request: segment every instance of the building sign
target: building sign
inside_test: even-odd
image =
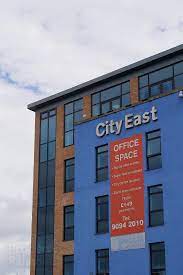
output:
[[[99,123],[96,128],[96,134],[98,137],[102,137],[106,135],[113,134],[119,135],[121,132],[123,127],[125,127],[125,129],[130,129],[134,127],[139,126],[143,124],[149,123],[151,121],[156,121],[158,118],[157,114],[157,110],[155,106],[153,106],[151,110],[142,114],[135,114],[137,115],[131,114],[125,115],[124,120],[114,121],[112,120],[104,122]]]
[[[125,250],[129,249],[144,248],[145,246],[144,212],[144,184],[143,161],[143,152],[142,135],[138,134],[128,138],[118,140],[110,144],[110,157],[111,193],[110,199],[111,209],[111,247],[112,251]]]

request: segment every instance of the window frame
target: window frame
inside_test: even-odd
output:
[[[99,249],[95,250],[95,254],[96,260],[95,259],[96,265],[96,275],[109,275],[110,273],[109,258],[109,249],[107,248],[103,249]],[[107,264],[109,268],[109,272],[107,272],[103,273],[99,272],[98,267],[99,258],[100,260],[101,258],[108,259]],[[98,256],[98,253],[102,251],[104,251],[108,253],[108,255],[106,256]]]
[[[68,263],[72,263],[74,267],[74,254],[70,255],[63,255],[63,275],[65,274],[65,264]],[[67,262],[65,261],[66,257],[73,257],[73,261],[69,261]]]
[[[125,108],[131,106],[131,99],[130,84],[130,80],[128,80],[121,83],[117,84],[105,89],[99,91],[91,94],[91,115],[92,117],[96,117],[107,114],[116,110],[119,110],[121,108]],[[120,95],[103,101],[101,100],[101,96],[102,92],[106,91],[113,88],[118,87],[116,86],[120,86]],[[120,107],[116,109],[113,110],[112,107],[112,101],[119,99],[120,99]],[[109,103],[110,107],[110,110],[107,112],[102,113],[102,105],[106,103]],[[123,97],[127,95],[129,93],[130,103],[124,106],[123,105]],[[97,106],[95,105],[99,105],[99,115],[94,115],[93,112],[93,106]],[[122,88],[123,84],[127,84],[125,83],[129,83],[129,91],[123,93],[123,89]],[[98,93],[99,97],[99,102],[97,103],[93,103],[93,96],[97,95]]]
[[[148,171],[159,169],[163,168],[162,167],[162,151],[161,138],[161,129],[157,129],[147,132],[146,133],[146,166]],[[151,155],[148,155],[148,142],[152,140],[158,139],[159,137],[160,143],[160,153],[156,153]],[[161,166],[157,168],[153,168],[153,169],[149,167],[149,159],[155,157],[156,157],[159,156],[161,157]],[[148,135],[159,131],[160,133],[160,135],[157,137],[152,138],[148,138]]]
[[[109,233],[109,197],[108,195],[105,195],[101,196],[95,197],[95,201],[96,213],[96,234],[104,234]],[[106,205],[107,206],[107,210],[108,214],[107,215],[107,219],[98,219],[98,215],[99,207],[100,206],[102,205]],[[100,222],[102,222],[100,221],[108,223],[107,224],[107,230],[99,231],[98,224]],[[102,198],[106,198],[108,200],[104,202],[100,202],[99,204],[98,200]]]
[[[65,242],[69,241],[73,241],[74,240],[74,205],[72,204],[73,205],[68,205],[64,206],[63,213],[64,213],[63,218],[64,219],[63,222],[64,227],[63,228],[63,240],[64,242],[67,241]],[[65,223],[66,219],[66,214],[72,214],[73,214],[73,226],[70,226],[66,227],[66,221]],[[73,238],[66,239],[66,231],[72,229],[73,231]],[[67,213],[66,213],[66,209],[70,207],[72,207],[72,211],[70,211]]]
[[[95,175],[96,183],[102,182],[103,181],[107,181],[109,178],[109,162],[108,164],[109,160],[109,151],[108,144],[103,144],[105,145],[102,145],[95,147],[96,162]],[[103,168],[98,168],[98,155],[102,155],[100,154],[105,153],[107,152],[107,166],[101,167]],[[107,169],[107,175],[105,179],[99,180],[98,173],[98,171],[104,170]],[[102,147],[104,147],[107,146],[107,150],[102,152],[98,152],[98,149]]]
[[[149,252],[150,258],[150,274],[153,275],[153,272],[157,272],[161,271],[159,272],[164,271],[165,273],[165,275],[166,275],[166,260],[165,247],[165,243],[166,242],[162,241],[161,242],[149,243],[149,250],[150,254]],[[154,270],[153,268],[152,257],[153,253],[152,246],[157,244],[162,244],[164,245],[164,249],[158,250],[155,251],[159,252],[164,251],[165,263],[165,265],[163,269],[162,268],[157,270]]]
[[[81,112],[82,112],[82,119],[83,117],[83,106],[84,108],[83,103],[84,103],[83,101],[83,97],[80,98],[75,100],[64,104],[64,147],[66,147],[74,145],[74,127],[75,123],[74,118],[76,113]],[[70,130],[66,131],[65,127],[66,117],[72,114],[73,116],[73,121],[72,130]],[[66,145],[66,134],[70,132],[72,132],[73,143]],[[72,103],[73,105],[73,111],[71,113],[67,114],[66,113],[66,107],[69,103],[70,104]],[[82,101],[82,109],[80,109],[76,111],[75,110],[75,103],[79,101]]]
[[[179,88],[176,88],[175,83],[175,77],[182,75],[183,78],[183,72],[181,73],[176,74],[175,71],[175,66],[180,63],[183,62],[183,60],[181,60],[177,62],[176,63],[165,66],[162,67],[156,70],[151,71],[148,73],[143,74],[138,77],[138,93],[139,101],[142,102],[147,100],[150,98],[162,95],[162,94],[166,94],[170,92],[170,91],[166,92],[167,91],[163,92],[163,83],[168,82],[166,81],[171,81],[172,83],[172,87],[171,91],[172,91]],[[167,68],[169,67],[172,67],[172,71],[173,71],[172,77],[169,77],[165,78],[162,80],[155,82],[152,84],[150,84],[150,80],[149,77],[151,73],[157,72]],[[151,89],[153,86],[157,86],[158,84],[160,92],[160,93],[156,95],[152,95],[151,93]],[[148,89],[148,94],[147,98],[142,99],[141,96],[141,89],[143,89],[146,88]],[[146,76],[147,76],[147,84],[143,86],[140,86],[140,78]]]
[[[148,186],[148,206],[149,212],[148,210],[149,217],[148,221],[149,223],[149,227],[153,227],[162,226],[164,225],[164,205],[162,209],[152,210],[151,209],[150,202],[151,204],[151,195],[162,194],[162,204],[164,204],[163,195],[163,185],[161,184],[156,185]],[[152,221],[151,215],[152,213],[156,213],[157,212],[162,212],[163,216],[163,221],[162,223],[153,225],[151,219]],[[162,187],[162,191],[157,192],[153,193],[151,193],[150,189],[152,188],[156,187],[154,188],[158,187]]]
[[[74,166],[74,170],[75,168],[75,158],[73,157],[74,158],[65,159],[64,162],[64,193],[67,193],[74,192],[74,186],[75,174],[74,177],[71,179],[67,180],[66,177],[66,169],[69,167]],[[67,184],[68,180],[69,182],[72,181],[73,181],[73,190],[71,191],[66,191]],[[71,161],[69,160],[73,160],[74,164],[68,165],[67,164],[68,161]]]

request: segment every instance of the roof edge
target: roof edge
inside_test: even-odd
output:
[[[98,77],[80,84],[73,87],[52,95],[37,101],[29,104],[27,108],[32,111],[36,111],[41,108],[54,102],[62,98],[65,98],[71,95],[75,92],[80,92],[85,89],[98,84],[105,81],[116,77],[120,75],[126,74],[133,71],[146,66],[152,63],[153,64],[154,62],[162,60],[167,57],[170,57],[179,53],[179,52],[183,52],[183,44],[181,44],[177,46],[164,51],[146,58],[126,66],[118,69],[111,72]]]

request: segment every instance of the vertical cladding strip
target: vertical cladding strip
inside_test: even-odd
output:
[[[130,86],[131,100],[131,104],[137,104],[139,101],[139,97],[138,92],[139,94],[138,89],[138,77],[135,77],[131,79],[130,82]]]
[[[36,245],[37,225],[37,213],[38,193],[38,182],[39,162],[39,147],[40,127],[40,113],[36,113],[35,116],[35,131],[34,150],[34,167],[33,186],[33,199],[32,218],[32,229],[31,248],[31,254],[30,271],[30,275],[35,275],[36,254]]]
[[[91,95],[86,95],[88,96],[84,96],[83,99],[83,117],[84,119],[88,119],[91,118]]]
[[[64,149],[64,107],[62,106],[57,108],[57,127],[56,150],[56,158],[55,191],[55,215],[54,238],[54,275],[63,274],[63,255],[72,255],[74,252],[74,241],[66,241],[68,242],[63,241],[63,233],[64,229],[63,218],[64,220],[63,214],[63,210],[64,206],[74,204],[74,193],[64,193],[64,160],[74,157],[74,146],[70,146]]]

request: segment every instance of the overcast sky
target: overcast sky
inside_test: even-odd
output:
[[[26,110],[26,104],[101,75],[182,43],[183,39],[183,0],[170,1],[164,0],[155,0],[151,1],[141,0],[117,0],[113,1],[105,0],[72,0],[68,1],[52,0],[33,0],[29,1],[23,0],[0,0],[0,117],[0,182],[1,186],[0,197],[0,275],[28,275],[30,235],[31,227],[33,155],[34,113]]]

